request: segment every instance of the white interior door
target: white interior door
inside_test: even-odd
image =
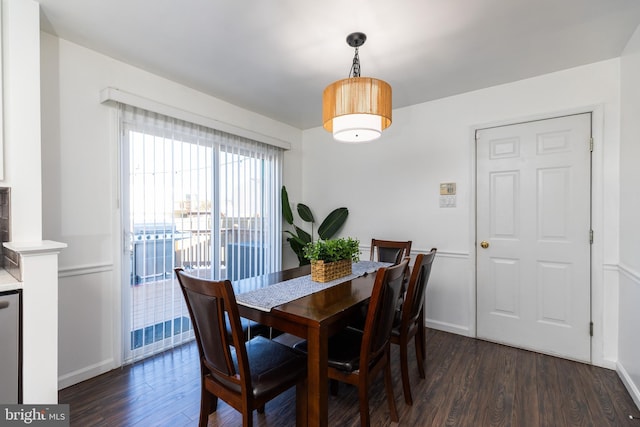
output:
[[[591,174],[591,114],[586,113],[551,119],[478,130],[476,136],[477,170],[477,337],[581,361],[590,361],[590,262],[591,224],[590,214]]]

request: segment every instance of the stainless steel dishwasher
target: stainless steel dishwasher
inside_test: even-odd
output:
[[[0,403],[4,404],[21,403],[21,353],[20,349],[21,341],[21,323],[20,319],[21,305],[21,291],[9,291],[5,292],[0,292]]]

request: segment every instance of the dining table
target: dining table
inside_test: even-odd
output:
[[[311,270],[309,265],[298,267],[264,275],[238,280],[233,283],[239,310],[241,316],[278,330],[307,340],[308,373],[307,392],[307,420],[298,420],[298,425],[317,426],[328,426],[328,341],[331,336],[347,325],[354,314],[370,299],[377,269],[390,264],[364,261],[359,263],[354,263],[353,274],[326,284],[311,282],[309,276]],[[262,300],[268,300],[263,306]]]

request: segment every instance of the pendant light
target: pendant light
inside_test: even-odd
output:
[[[327,131],[332,132],[335,140],[342,142],[355,143],[372,141],[380,137],[383,130],[390,126],[392,119],[392,93],[391,86],[383,80],[360,76],[360,64],[358,48],[363,45],[366,40],[366,34],[359,32],[355,32],[346,37],[347,44],[356,49],[351,69],[348,78],[336,81],[326,87],[323,93],[323,126]]]

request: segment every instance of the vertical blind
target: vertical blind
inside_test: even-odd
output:
[[[126,105],[119,105],[122,164],[122,219],[124,242],[123,267],[123,313],[125,362],[135,361],[193,339],[189,316],[173,271],[174,267],[181,266],[194,275],[207,278],[236,280],[279,270],[281,263],[281,236],[280,195],[283,149]]]

